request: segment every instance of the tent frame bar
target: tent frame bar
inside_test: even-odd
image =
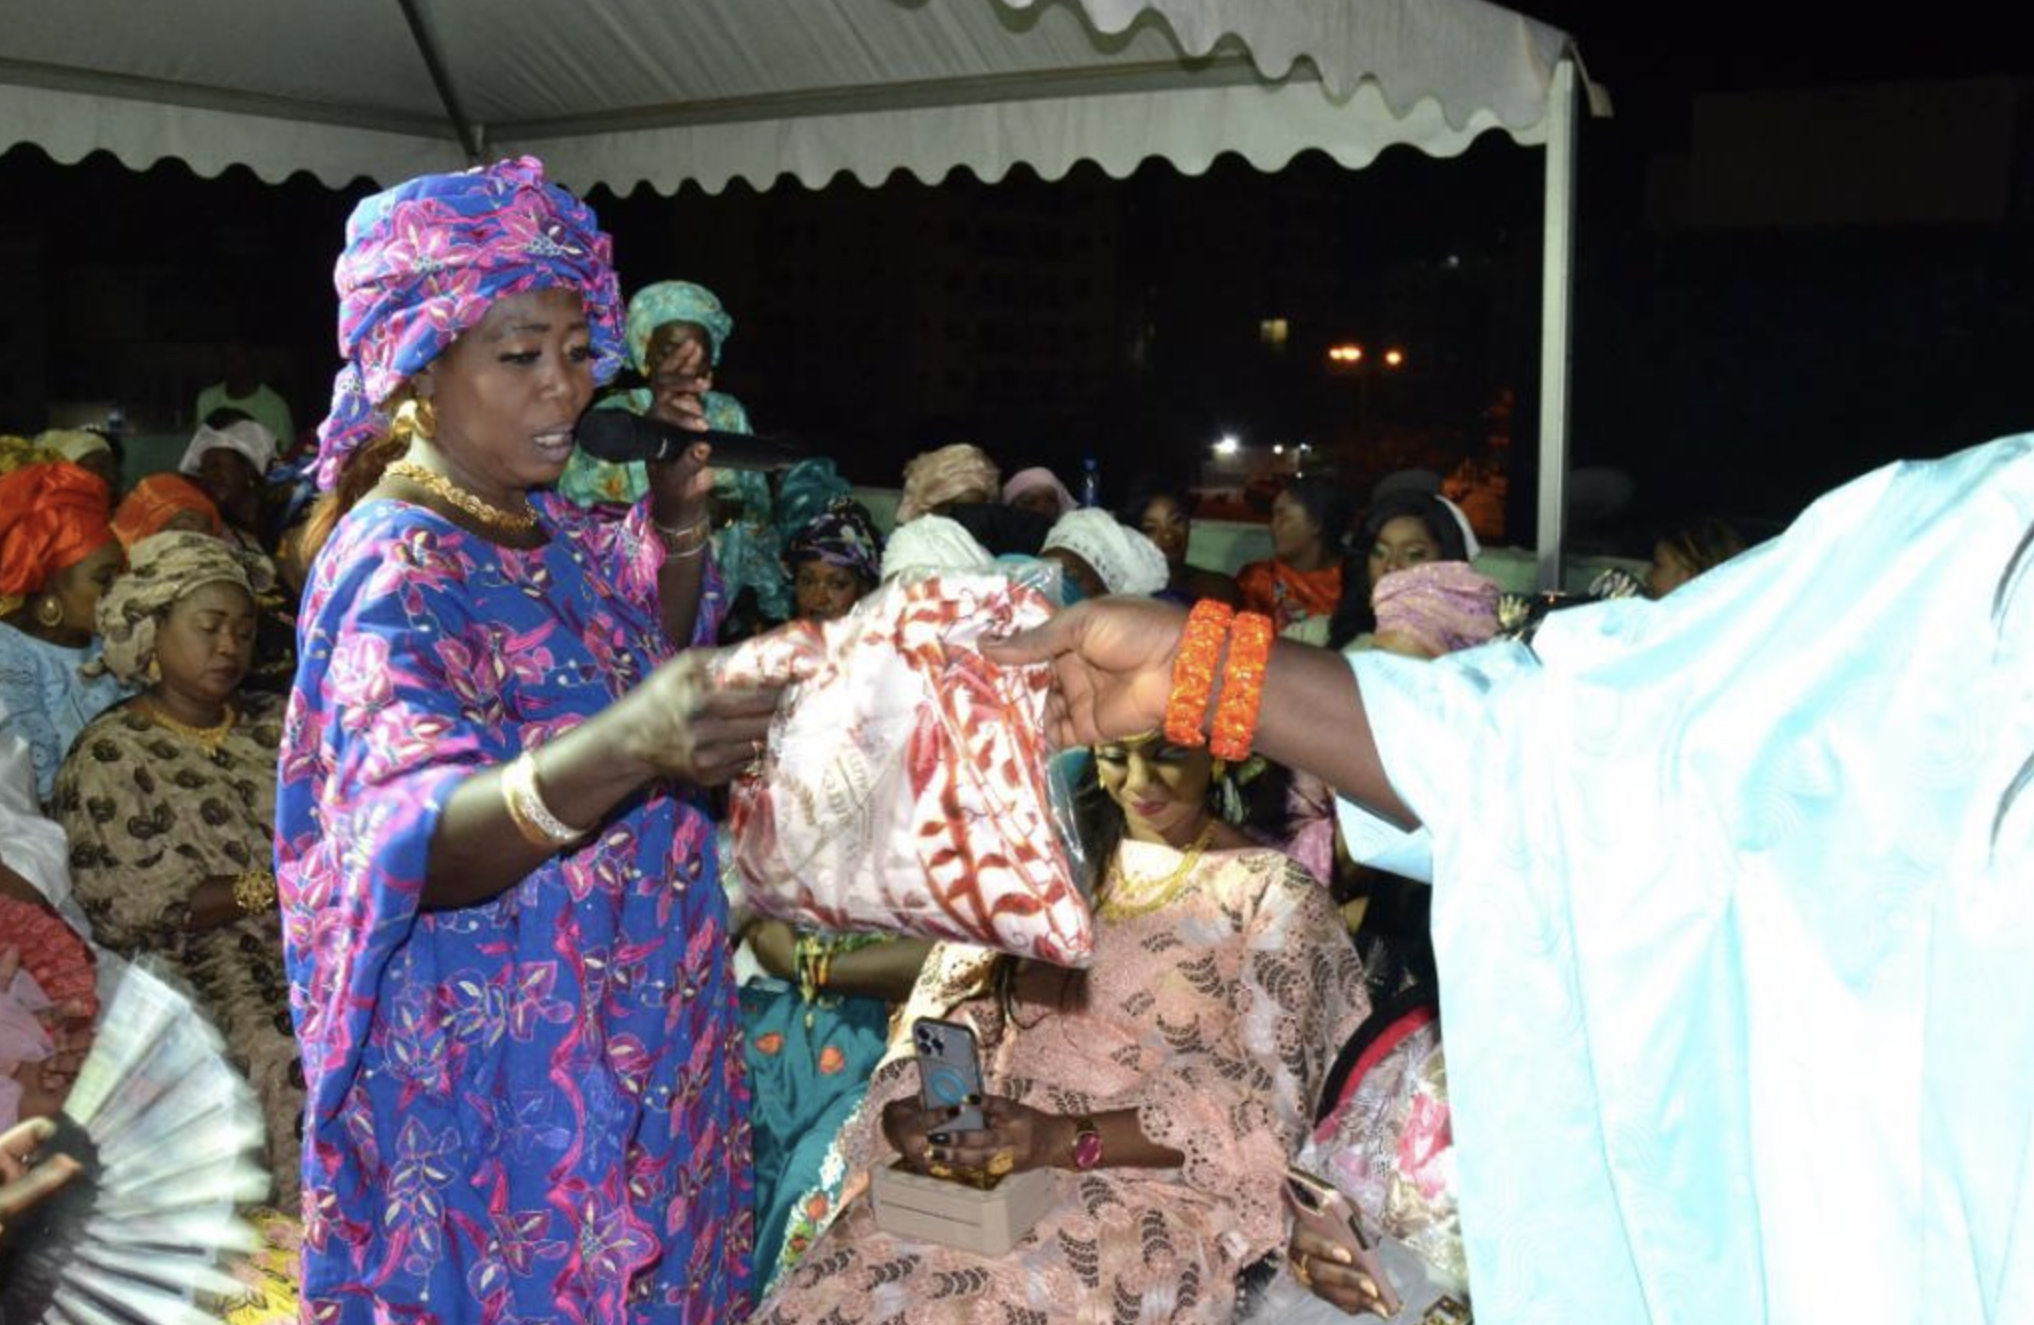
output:
[[[451,142],[457,139],[442,117],[399,112],[343,109],[324,103],[111,72],[79,70],[0,56],[0,86],[34,87],[50,91],[286,121],[318,124]]]
[[[1247,55],[1222,55],[1190,60],[1165,60],[1123,65],[912,81],[863,87],[851,85],[703,101],[673,102],[559,117],[490,123],[489,130],[497,141],[557,138],[702,125],[754,122],[1123,94],[1136,94],[1257,84],[1275,85],[1320,83],[1320,76],[1310,62],[1298,62],[1286,79],[1266,80]]]
[[[482,142],[481,134],[462,108],[449,73],[432,38],[417,0],[397,0],[416,46],[445,110],[447,118],[471,165],[481,165]]]
[[[1573,284],[1574,208],[1576,193],[1577,92],[1575,61],[1570,51],[1557,62],[1550,85],[1546,120],[1540,384],[1537,465],[1537,567],[1539,588],[1545,593],[1562,589],[1568,460]]]

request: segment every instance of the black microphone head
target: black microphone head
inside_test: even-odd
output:
[[[786,440],[713,430],[698,431],[679,427],[654,418],[619,409],[597,409],[585,413],[575,431],[580,447],[595,458],[615,463],[674,460],[692,446],[704,442],[712,447],[711,465],[717,468],[771,471],[786,468],[803,458],[802,449]]]
[[[579,422],[575,432],[579,446],[593,457],[615,463],[666,460],[681,454],[692,439],[692,434],[623,409],[598,409],[588,411]]]

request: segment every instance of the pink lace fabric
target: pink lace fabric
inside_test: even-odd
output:
[[[855,1199],[759,1311],[758,1322],[911,1322],[915,1325],[1041,1325],[1066,1321],[1227,1322],[1234,1314],[1236,1278],[1243,1267],[1284,1247],[1287,1234],[1279,1188],[1285,1163],[1302,1142],[1332,1053],[1368,1012],[1360,965],[1324,892],[1274,851],[1256,849],[1208,854],[1184,894],[1162,911],[1099,926],[1092,966],[1065,1007],[1020,1001],[1012,1026],[983,987],[989,955],[956,947],[935,949],[899,1025],[926,1014],[961,1019],[977,1030],[990,1091],[1062,1115],[1136,1109],[1145,1136],[1186,1156],[1177,1170],[1105,1168],[1058,1174],[1058,1204],[1009,1255],[994,1261],[931,1244],[906,1242],[878,1232],[865,1199]],[[895,1159],[879,1129],[883,1105],[918,1088],[907,1046],[898,1044],[872,1081],[869,1097],[842,1137],[849,1165],[862,1172]],[[1177,852],[1129,841],[1123,860],[1136,875],[1161,876],[1180,862]]]
[[[783,701],[758,768],[731,791],[735,862],[754,910],[775,918],[836,933],[875,930],[983,945],[1058,965],[1085,965],[1093,942],[1092,925],[1055,827],[1046,775],[1043,715],[1051,678],[1045,668],[1005,669],[990,663],[975,647],[986,635],[1041,624],[1052,610],[1039,593],[996,575],[945,574],[892,579],[862,601],[848,617],[821,627],[795,625],[736,647],[718,665],[729,681],[799,679]]]

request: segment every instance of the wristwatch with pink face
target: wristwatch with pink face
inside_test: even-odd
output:
[[[1093,1118],[1082,1117],[1076,1120],[1072,1151],[1074,1167],[1080,1171],[1087,1171],[1100,1167],[1103,1157],[1103,1138]]]

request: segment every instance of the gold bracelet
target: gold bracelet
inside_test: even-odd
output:
[[[236,876],[232,886],[233,897],[238,908],[245,914],[252,915],[276,907],[278,898],[275,877],[271,871],[249,871]]]
[[[501,787],[505,809],[521,835],[533,846],[554,850],[571,845],[587,836],[591,830],[571,827],[559,820],[544,801],[536,784],[536,769],[532,753],[526,750],[504,768],[501,777]]]
[[[691,524],[678,529],[650,520],[651,528],[663,538],[668,555],[685,558],[699,555],[711,541],[709,517],[703,515]],[[694,540],[689,547],[676,546],[687,540]]]

